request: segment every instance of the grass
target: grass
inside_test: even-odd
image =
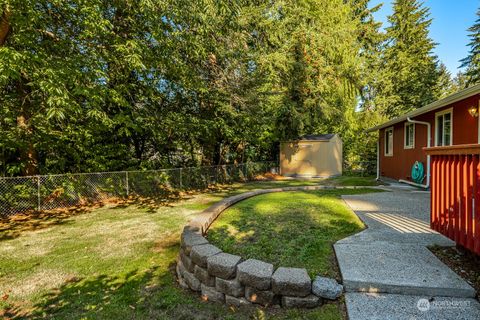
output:
[[[255,258],[270,262],[276,267],[297,267],[306,268],[311,277],[321,275],[339,278],[338,271],[332,245],[338,240],[360,231],[365,227],[357,216],[347,207],[339,197],[342,194],[354,194],[378,191],[370,189],[354,189],[352,190],[342,190],[302,191],[266,194],[254,197],[241,202],[226,210],[211,227],[208,233],[208,239],[224,251],[242,256],[244,258]]]
[[[358,176],[338,176],[340,177],[330,178],[332,179],[327,179],[324,183],[328,184],[332,184],[342,186],[375,186],[379,184],[375,179],[375,177],[371,176],[364,176],[366,177]]]
[[[238,310],[207,302],[203,302],[195,295],[180,289],[176,284],[173,270],[179,246],[179,234],[184,224],[195,214],[227,196],[259,188],[325,183],[325,181],[306,181],[289,180],[284,181],[235,184],[226,189],[189,196],[175,202],[159,205],[154,202],[141,202],[126,204],[112,204],[90,210],[86,209],[1,221],[0,233],[0,317],[20,319],[124,319],[129,318],[144,319],[338,319],[342,317],[341,312],[336,304],[328,304],[321,308],[309,311],[295,310],[274,310],[257,307],[245,310]]]

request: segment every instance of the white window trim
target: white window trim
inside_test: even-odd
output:
[[[450,113],[450,146],[453,145],[453,107],[448,109],[435,113],[435,146],[438,146],[438,116],[444,115],[445,114]]]
[[[384,133],[384,156],[388,157],[392,157],[393,156],[394,136],[394,128],[393,126],[391,127],[385,128]],[[388,140],[387,133],[389,131],[393,132],[392,133],[392,152],[390,153],[388,153],[387,146],[387,138]]]
[[[478,135],[478,141],[479,142],[476,142],[480,144],[480,116],[477,116],[478,122],[478,129],[477,127]],[[480,100],[479,98],[477,110],[480,112]]]
[[[410,122],[405,122],[404,127],[404,149],[414,149],[415,147],[415,124]],[[412,127],[413,125],[413,142],[411,146],[407,145],[407,127],[411,125]]]

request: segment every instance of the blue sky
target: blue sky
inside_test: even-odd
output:
[[[425,0],[424,5],[430,8],[430,16],[433,20],[430,30],[430,37],[438,44],[434,52],[447,67],[450,72],[454,75],[459,71],[459,60],[467,56],[469,48],[467,46],[469,39],[467,29],[472,26],[476,18],[476,12],[480,5],[480,0]],[[386,0],[370,0],[370,6],[372,7],[380,3],[384,4],[382,8],[374,15],[378,21],[383,22],[384,27],[388,26],[386,17],[392,13],[392,1]]]

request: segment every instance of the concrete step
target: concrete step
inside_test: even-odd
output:
[[[345,243],[336,243],[334,247],[343,280],[343,284],[347,292],[365,292],[399,294],[471,298],[475,296],[476,292],[471,286],[433,255],[425,246],[380,242],[370,242],[361,244]]]
[[[351,320],[386,320],[425,319],[432,320],[436,319],[447,320],[476,320],[480,319],[480,305],[477,300],[470,298],[437,297],[406,295],[384,294],[354,293],[346,293],[345,297],[348,317]]]

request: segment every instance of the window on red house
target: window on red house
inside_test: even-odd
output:
[[[451,111],[445,111],[437,114],[436,119],[436,136],[435,142],[436,140],[435,146],[448,146],[452,144],[452,115]]]
[[[385,156],[392,156],[393,154],[393,128],[394,127],[385,129],[385,152]]]
[[[415,127],[413,123],[405,123],[404,132],[404,147],[405,149],[409,149],[414,148],[415,134]]]

